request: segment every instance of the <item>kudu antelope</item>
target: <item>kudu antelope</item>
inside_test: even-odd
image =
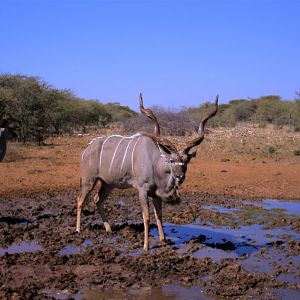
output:
[[[160,241],[165,243],[165,237],[162,224],[162,202],[173,204],[177,204],[180,202],[179,185],[184,181],[188,163],[196,155],[196,151],[190,153],[189,151],[194,147],[199,145],[204,140],[204,127],[207,121],[217,113],[218,107],[218,96],[216,97],[214,110],[203,119],[200,123],[197,137],[189,142],[180,154],[174,145],[166,139],[161,137],[159,125],[152,111],[143,107],[142,95],[140,95],[140,109],[143,114],[150,118],[153,123],[153,130],[152,134],[141,132],[129,137],[117,135],[113,135],[106,137],[99,137],[92,140],[82,153],[81,158],[81,192],[77,200],[77,223],[76,230],[80,233],[80,219],[82,206],[88,196],[99,180],[101,184],[98,194],[99,198],[97,204],[106,232],[111,232],[111,228],[107,220],[104,208],[104,202],[112,188],[126,188],[133,187],[137,189],[142,210],[144,225],[144,251],[147,251],[149,247],[148,237],[149,233],[149,200],[152,200]]]

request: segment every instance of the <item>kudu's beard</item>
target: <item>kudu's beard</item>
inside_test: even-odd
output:
[[[172,186],[169,191],[163,190],[165,191],[161,191],[157,190],[156,193],[156,195],[161,198],[163,202],[173,205],[177,205],[181,202],[179,190],[179,185],[177,181],[178,180],[174,180],[173,188]]]

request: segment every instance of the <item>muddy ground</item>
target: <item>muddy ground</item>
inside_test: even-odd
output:
[[[259,206],[259,202],[233,197],[192,193],[183,193],[181,205],[175,207],[165,206],[164,211],[165,228],[168,239],[168,245],[159,245],[153,213],[151,225],[150,252],[146,254],[142,253],[143,239],[143,224],[137,197],[134,191],[112,193],[106,204],[106,209],[112,224],[113,234],[109,235],[105,231],[98,212],[94,212],[92,203],[85,209],[82,221],[83,231],[79,234],[75,232],[76,212],[74,202],[76,192],[56,193],[17,198],[2,198],[0,205],[0,234],[1,238],[0,251],[0,299],[46,299],[50,298],[61,299],[146,299],[145,294],[151,299],[157,288],[166,287],[187,289],[182,298],[189,299],[215,299],[227,297],[236,298],[282,299],[295,295],[300,296],[300,224],[299,215],[290,215],[283,209],[267,209]],[[169,297],[162,291],[156,298],[166,299],[176,299],[175,295]],[[190,298],[188,292],[190,287],[198,288]],[[241,229],[245,231],[239,238],[235,233]]]
[[[214,129],[208,134],[198,150],[198,155],[190,164],[185,182],[181,187],[182,203],[178,206],[163,206],[164,226],[168,241],[167,245],[159,245],[157,230],[152,212],[150,251],[146,254],[142,253],[143,239],[142,217],[136,193],[132,190],[114,192],[105,203],[113,231],[112,235],[106,234],[100,217],[91,204],[84,211],[81,234],[75,233],[76,209],[76,198],[79,192],[79,157],[82,150],[93,136],[111,134],[106,132],[50,139],[41,148],[34,145],[9,144],[7,156],[0,166],[0,299],[194,299],[250,298],[259,299],[300,299],[300,208],[300,133],[294,133],[284,130],[263,130],[259,128],[245,127],[230,129]],[[180,150],[188,138],[171,137]],[[265,202],[265,198],[290,200],[286,202]]]

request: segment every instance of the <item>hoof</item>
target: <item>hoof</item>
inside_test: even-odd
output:
[[[160,244],[163,245],[168,245],[169,244],[167,240],[165,239],[164,239],[160,241]]]
[[[107,233],[111,234],[112,232],[112,230],[109,224],[110,223],[104,222],[104,225],[106,233]]]

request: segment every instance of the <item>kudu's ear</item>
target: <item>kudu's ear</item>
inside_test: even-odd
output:
[[[191,153],[184,154],[185,158],[184,156],[184,160],[185,164],[188,164],[194,156],[195,158],[197,154],[197,151],[194,151]]]
[[[193,152],[188,154],[189,160],[189,162],[192,158],[196,157],[197,151],[193,151]]]
[[[193,151],[192,153],[184,154],[183,153],[182,159],[183,157],[183,161],[186,165],[187,164],[191,161],[192,158],[196,157],[197,151]]]

